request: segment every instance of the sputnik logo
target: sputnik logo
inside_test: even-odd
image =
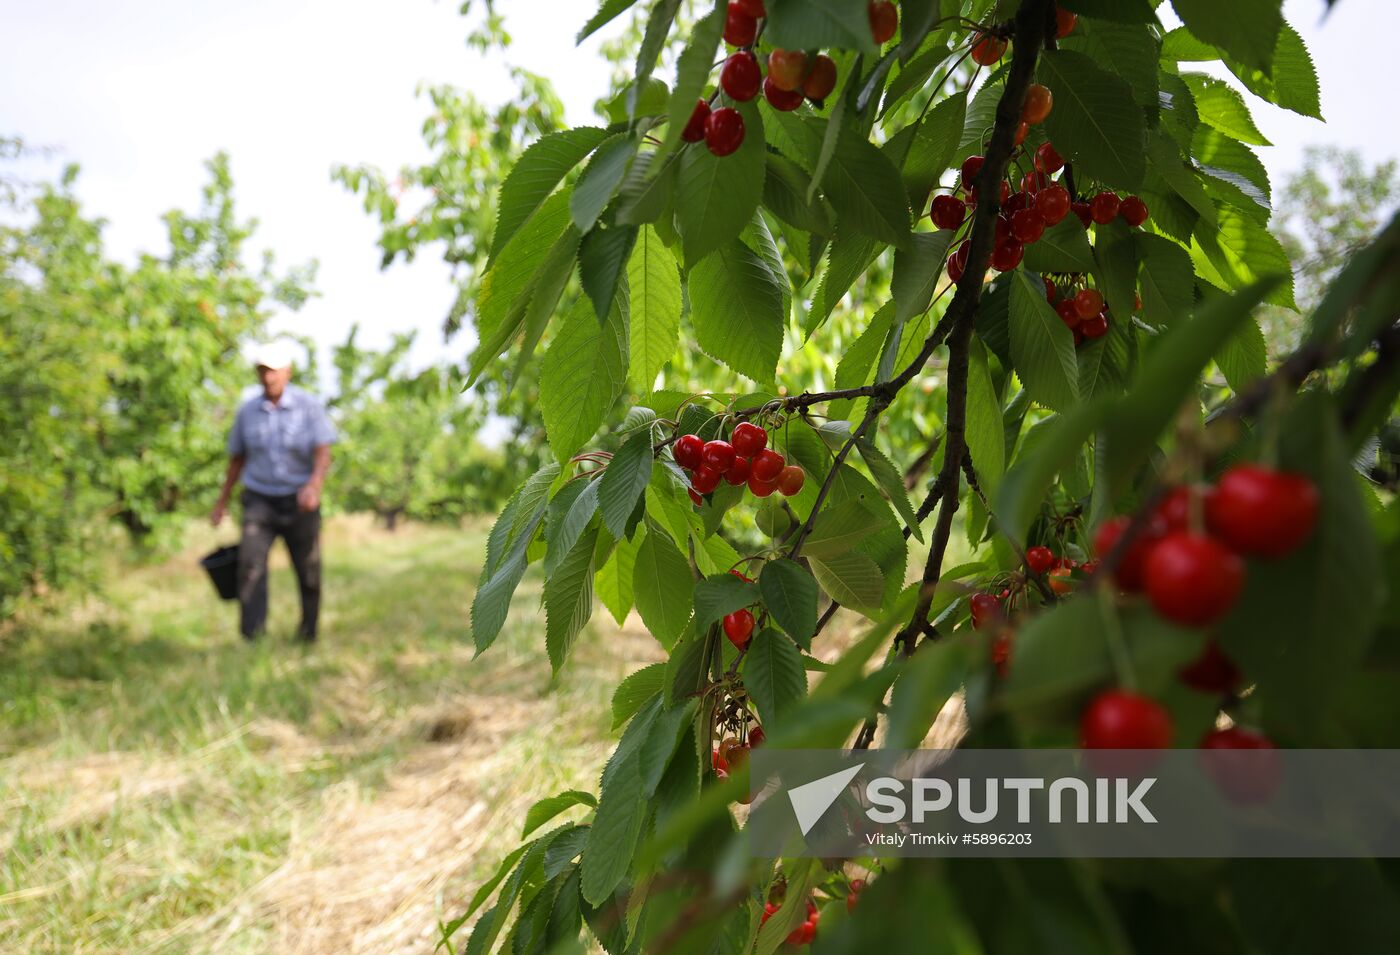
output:
[[[862,763],[791,789],[788,794],[802,834],[805,837],[866,764]]]

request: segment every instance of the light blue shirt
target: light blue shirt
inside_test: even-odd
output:
[[[288,384],[278,402],[274,403],[261,393],[243,403],[238,410],[229,436],[228,449],[230,456],[246,458],[242,476],[245,485],[255,492],[272,496],[294,495],[311,477],[314,467],[314,452],[317,447],[333,443],[338,436],[320,401],[301,389]]]

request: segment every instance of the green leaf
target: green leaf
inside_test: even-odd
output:
[[[657,115],[664,111],[669,91],[664,84],[651,78],[675,21],[681,0],[658,0],[653,7],[645,29],[639,49],[634,81],[628,89],[627,113],[626,118],[634,119],[643,115]],[[654,97],[654,90],[659,85],[661,92],[660,98],[648,103],[648,99]]]
[[[652,635],[664,646],[671,647],[685,628],[691,615],[694,582],[688,562],[668,536],[650,532],[643,541],[638,551],[634,568],[633,589],[637,609]]]
[[[595,479],[566,484],[550,502],[546,517],[547,525],[546,532],[547,550],[543,566],[546,575],[552,574],[557,566],[573,549],[574,545],[592,522],[598,506],[598,483]]]
[[[929,308],[934,290],[943,271],[943,263],[954,234],[953,230],[940,230],[935,232],[914,234],[908,248],[895,250],[891,293],[896,305],[896,321],[901,325]]]
[[[632,720],[604,770],[598,806],[581,862],[583,898],[596,906],[612,894],[630,867],[648,807],[642,780],[640,749],[654,724],[659,705],[655,700]]]
[[[560,461],[567,461],[597,432],[605,415],[622,391],[626,378],[627,326],[619,301],[615,301],[601,327],[586,296],[580,297],[568,314],[545,355],[541,367],[540,404],[551,448]]]
[[[1011,281],[1009,319],[1011,351],[1016,371],[1033,399],[1052,410],[1064,411],[1078,402],[1078,375],[1073,335],[1046,300],[1043,285],[1039,278],[1022,269],[1017,269]]]
[[[837,504],[824,506],[803,545],[803,552],[811,557],[824,558],[836,557],[853,549],[861,542],[879,529],[873,520],[870,511],[858,500],[848,500]]]
[[[1213,0],[1172,0],[1172,5],[1187,28],[1201,40],[1219,47],[1241,62],[1266,73],[1270,72],[1274,53],[1283,23],[1280,0],[1236,0],[1227,4]]]
[[[637,670],[623,679],[613,694],[611,706],[614,730],[628,721],[651,699],[662,692],[666,667],[665,662],[657,662]]]
[[[1093,401],[1076,407],[1067,414],[1048,419],[1036,428],[1040,438],[1032,447],[1027,439],[1014,464],[1007,472],[997,496],[995,509],[1001,529],[1015,541],[1023,541],[1033,519],[1040,513],[1056,475],[1074,465],[1085,443],[1104,416],[1104,404]]]
[[[487,267],[493,265],[504,247],[520,227],[531,218],[565,176],[579,165],[607,136],[604,130],[594,127],[580,127],[546,134],[527,148],[516,162],[502,185],[499,196],[499,207]]]
[[[858,56],[847,74],[843,87],[834,97],[834,103],[827,119],[821,145],[812,168],[812,177],[805,197],[809,202],[816,197],[819,184],[823,181],[837,145],[843,134],[850,136],[861,135],[858,129],[847,127],[846,118],[847,107],[852,94],[852,87],[859,80],[862,58]]]
[[[992,380],[985,348],[979,339],[971,342],[967,394],[966,431],[965,439],[984,492],[988,497],[992,497],[1000,483],[1005,467],[1005,446],[1002,408]]]
[[[544,599],[546,614],[546,645],[553,672],[558,672],[578,635],[591,616],[593,607],[593,557],[598,535],[596,527],[583,534],[553,572],[546,578],[544,586]]]
[[[600,145],[576,184],[570,204],[571,219],[582,234],[589,231],[620,185],[638,148],[638,141],[628,134],[618,134]]]
[[[554,796],[543,798],[532,805],[527,812],[521,836],[525,839],[533,831],[546,822],[556,817],[562,812],[576,805],[584,805],[596,808],[597,802],[592,793],[576,790],[569,790]]]
[[[650,77],[639,84],[635,80],[629,83],[604,105],[607,118],[614,124],[625,124],[636,117],[649,117],[658,116],[664,112],[669,101],[670,90],[663,81]]]
[[[804,331],[809,336],[830,316],[840,301],[869,267],[880,250],[876,240],[855,230],[838,226],[834,240],[828,248],[827,263],[818,286],[817,292],[804,324]]]
[[[623,625],[633,604],[633,584],[636,556],[645,533],[639,529],[632,540],[620,539],[609,558],[595,576],[595,592],[608,609],[618,626]]]
[[[1045,132],[1065,159],[1075,163],[1075,173],[1099,180],[1110,187],[1136,189],[1144,176],[1145,129],[1142,111],[1134,100],[1132,89],[1122,78],[1099,67],[1087,55],[1062,49],[1043,53],[1039,69],[1041,80],[1054,94],[1054,107],[1044,123]]]
[[[580,31],[576,37],[576,43],[581,43],[599,29],[633,6],[637,0],[603,0],[597,12],[589,20]]]
[[[767,18],[764,37],[776,47],[798,50],[834,47],[872,53],[876,50],[865,5],[847,0],[768,0],[766,6]]]
[[[629,374],[635,389],[642,394],[650,392],[658,374],[677,349],[682,305],[680,277],[675,259],[651,226],[644,226],[632,252],[627,271],[630,298],[629,337],[631,355]]]
[[[731,241],[696,264],[691,272],[688,289],[698,345],[708,355],[761,385],[773,382],[783,342],[782,293],[769,268],[760,257],[739,241]]]
[[[1232,87],[1222,81],[1206,75],[1197,73],[1184,73],[1181,77],[1192,93],[1200,119],[1203,123],[1240,142],[1266,146],[1271,145],[1256,126],[1242,96]]]
[[[763,192],[766,164],[763,124],[758,109],[750,102],[736,105],[744,121],[746,131],[742,145],[731,155],[719,157],[704,148],[688,147],[681,154],[675,197],[676,214],[686,264],[692,266],[738,237],[757,209]]]
[[[578,255],[580,282],[584,291],[594,305],[595,312],[600,322],[604,320],[617,295],[620,280],[638,234],[638,226],[620,226],[605,228],[600,226],[583,237]]]
[[[1203,124],[1194,133],[1191,144],[1191,153],[1200,164],[1203,172],[1215,177],[1238,183],[1241,179],[1252,185],[1266,204],[1271,201],[1271,187],[1267,172],[1262,163],[1250,148],[1225,134]]]
[[[715,0],[708,11],[703,13],[703,4],[697,10],[695,23],[688,42],[677,61],[675,86],[667,108],[666,135],[654,158],[656,171],[669,166],[663,162],[681,142],[681,134],[707,83],[715,61],[716,52],[725,23],[727,6],[725,0]]]
[[[1179,196],[1191,206],[1205,226],[1213,226],[1217,223],[1215,208],[1204,190],[1200,177],[1194,168],[1184,160],[1175,141],[1159,132],[1153,132],[1148,139],[1148,151],[1152,170]]]
[[[1059,4],[1066,9],[1090,17],[1126,23],[1151,23],[1155,21],[1153,8],[1158,0],[1059,0]]]
[[[842,225],[856,229],[877,240],[903,247],[909,239],[910,211],[906,196],[899,190],[889,188],[890,184],[900,181],[899,171],[887,155],[864,137],[849,131],[837,140],[831,162],[821,184]],[[820,121],[813,121],[812,129],[825,131]]]
[[[1057,224],[1047,229],[1040,240],[1025,247],[1024,262],[1026,269],[1037,272],[1087,272],[1093,269],[1094,261],[1087,231],[1075,214],[1071,212]]]
[[[776,624],[804,649],[808,648],[816,627],[817,617],[818,587],[813,576],[792,560],[784,558],[766,562],[760,574],[758,586],[765,606]]]
[[[858,611],[877,610],[884,593],[885,583],[884,575],[874,560],[865,554],[855,551],[820,559],[813,557],[809,559],[817,580],[825,592],[838,602]]]
[[[598,499],[605,525],[613,537],[620,540],[625,536],[628,521],[651,477],[653,458],[650,428],[642,428],[629,438],[613,457],[598,482]]]
[[[959,90],[936,104],[919,125],[914,141],[904,162],[902,173],[911,204],[922,209],[933,187],[953,162],[967,117],[967,95],[965,90]]]
[[[577,230],[570,224],[553,244],[545,260],[536,273],[527,292],[529,303],[525,306],[522,340],[515,359],[507,386],[508,392],[521,380],[550,320],[554,315],[563,292],[573,274],[575,262],[580,245],[580,237]]]
[[[744,683],[758,708],[759,714],[766,726],[779,727],[807,693],[806,675],[798,648],[788,636],[772,628],[765,628],[754,637],[744,661]]]
[[[794,162],[775,152],[769,152],[767,159],[767,171],[764,184],[763,203],[774,215],[797,228],[809,231],[825,237],[832,236],[833,225],[831,212],[825,200],[820,198],[809,201],[807,195],[811,178]]]
[[[1244,324],[1237,333],[1225,342],[1215,356],[1215,361],[1233,391],[1239,393],[1266,373],[1267,348],[1265,339],[1257,321],[1251,319]]]
[[[1139,233],[1133,236],[1139,268],[1139,277],[1144,321],[1158,327],[1166,327],[1187,316],[1194,304],[1194,272],[1189,254],[1178,245],[1164,238],[1145,233]]]
[[[1096,263],[1094,274],[1101,291],[1110,308],[1111,313],[1124,319],[1133,314],[1137,269],[1133,237],[1135,233],[1120,219],[1105,225],[1096,226],[1096,239],[1094,250]]]
[[[1193,252],[1198,272],[1206,279],[1221,287],[1243,287],[1265,276],[1281,276],[1286,280],[1272,289],[1268,299],[1268,303],[1297,310],[1293,295],[1293,280],[1291,264],[1279,240],[1270,232],[1230,208],[1221,208],[1219,212],[1219,231],[1197,229],[1194,235]]]
[[[1132,23],[1118,23],[1102,20],[1081,20],[1076,31],[1060,41],[1060,48],[1079,52],[1116,73],[1126,81],[1131,89],[1135,100],[1141,106],[1155,106],[1158,102],[1158,45],[1147,25],[1148,21]]]
[[[758,601],[759,591],[756,585],[726,572],[712,575],[696,583],[694,589],[695,629],[703,630],[727,615],[752,605]]]
[[[876,482],[902,517],[913,535],[918,541],[923,542],[923,534],[918,522],[916,513],[909,499],[903,475],[890,459],[881,452],[869,438],[861,438],[856,446]]]
[[[1247,89],[1269,102],[1303,115],[1321,120],[1319,83],[1313,63],[1301,36],[1285,22],[1279,33],[1277,45],[1274,51],[1271,74],[1227,58],[1226,64]]]

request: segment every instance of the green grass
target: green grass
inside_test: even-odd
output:
[[[275,565],[269,637],[252,647],[237,639],[234,605],[219,603],[194,563],[199,547],[159,566],[117,568],[106,591],[9,625],[0,640],[0,952],[136,952],[431,951],[437,917],[452,917],[515,839],[526,805],[568,786],[592,789],[608,747],[608,695],[619,678],[659,654],[649,637],[618,629],[600,612],[561,678],[552,679],[544,654],[538,578],[525,579],[508,626],[490,652],[473,661],[466,624],[475,576],[483,555],[485,524],[460,529],[409,527],[391,535],[356,520],[339,520],[327,529],[322,645],[307,650],[292,642],[296,590],[284,558]]]

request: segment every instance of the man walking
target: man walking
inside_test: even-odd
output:
[[[337,437],[322,404],[313,396],[291,384],[293,356],[289,342],[275,341],[260,347],[254,361],[263,392],[242,404],[234,420],[228,443],[229,461],[224,485],[210,520],[217,527],[225,515],[231,494],[241,475],[245,488],[242,495],[243,518],[238,567],[240,631],[249,642],[263,633],[268,609],[267,561],[272,542],[279,535],[285,540],[299,584],[302,614],[298,637],[308,643],[316,640],[321,589],[320,494],[331,461],[330,446]]]

